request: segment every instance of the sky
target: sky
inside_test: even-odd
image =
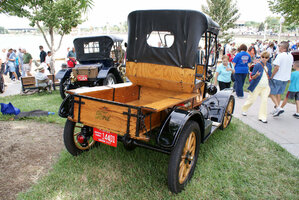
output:
[[[110,1],[94,0],[94,5],[89,11],[86,17],[86,21],[79,26],[88,28],[92,26],[97,27],[103,26],[108,23],[111,25],[118,24],[122,22],[126,21],[128,14],[132,11],[136,10],[159,9],[186,9],[197,10],[201,11],[201,6],[206,4],[206,0],[187,0],[183,1],[173,0],[152,0],[148,1],[136,0],[116,0]],[[240,15],[239,21],[254,21],[261,22],[265,20],[267,16],[271,16],[275,15],[269,10],[267,0],[236,0]],[[25,28],[30,27],[27,19],[8,16],[0,14],[0,26],[7,28]]]

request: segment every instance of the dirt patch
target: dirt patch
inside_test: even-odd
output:
[[[25,121],[0,122],[0,139],[1,143],[0,148],[0,199],[15,199],[18,192],[27,190],[32,184],[36,183],[39,178],[47,173],[53,163],[58,158],[59,154],[64,147],[62,138],[63,128],[57,125]]]

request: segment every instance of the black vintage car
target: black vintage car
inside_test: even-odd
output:
[[[137,147],[145,148],[167,154],[169,155],[168,174],[168,186],[171,192],[178,193],[182,191],[193,175],[200,151],[200,146],[218,129],[225,129],[230,124],[234,108],[234,98],[231,90],[223,90],[218,92],[215,86],[211,85],[210,80],[212,75],[208,69],[216,65],[218,56],[217,38],[220,28],[218,24],[201,12],[186,10],[149,10],[145,11],[134,11],[128,15],[128,38],[126,68],[126,76],[130,79],[131,83],[126,83],[82,89],[68,90],[69,95],[64,100],[59,111],[60,116],[66,118],[66,122],[64,130],[64,142],[66,148],[74,157],[100,143],[118,147],[118,142],[123,144],[125,149],[132,151]],[[203,45],[203,59],[198,59],[198,45]]]
[[[76,64],[75,67],[71,68],[64,65],[60,71],[56,75],[56,79],[60,79],[60,93],[63,100],[66,96],[65,91],[71,89],[75,89],[84,86],[90,87],[104,85],[111,85],[117,83],[123,83],[123,77],[120,72],[121,68],[125,68],[122,62],[124,59],[124,51],[121,46],[123,39],[113,36],[106,36],[85,37],[77,38],[73,41],[75,49],[77,62],[78,60],[80,64]]]

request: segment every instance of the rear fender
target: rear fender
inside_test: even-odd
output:
[[[100,79],[104,79],[109,75],[107,74],[111,73],[115,76],[117,83],[123,83],[123,81],[117,69],[118,68],[112,67],[103,67],[99,72],[97,78]]]
[[[176,145],[178,138],[182,131],[182,130],[187,122],[187,121],[192,120],[196,121],[199,125],[201,133],[201,138],[203,138],[204,130],[204,119],[200,111],[194,110],[187,111],[185,110],[176,109],[169,115],[162,127],[157,137],[157,144],[165,148],[172,148]]]
[[[66,77],[69,77],[72,71],[72,69],[62,69],[59,71],[58,72],[55,76],[56,79],[62,79]]]
[[[74,99],[72,95],[68,95],[63,101],[59,109],[58,114],[59,116],[63,118],[68,118],[66,117],[71,116],[73,115],[73,111]]]

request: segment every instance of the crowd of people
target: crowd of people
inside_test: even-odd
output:
[[[244,98],[244,93],[243,89],[246,77],[249,77],[250,84],[248,88],[249,94],[247,99],[242,108],[242,115],[247,117],[247,111],[256,100],[259,95],[261,98],[261,104],[258,116],[259,121],[267,124],[267,107],[268,97],[270,97],[274,104],[274,109],[271,113],[275,118],[284,112],[283,108],[286,104],[288,99],[295,99],[296,103],[296,111],[293,116],[299,119],[299,61],[294,61],[291,51],[299,50],[299,40],[293,44],[289,41],[283,41],[279,45],[277,41],[263,41],[258,40],[254,43],[251,43],[249,49],[245,44],[241,44],[238,48],[234,42],[224,45],[222,60],[222,64],[218,65],[216,70],[214,83],[219,85],[220,90],[231,87],[231,82],[234,82],[233,88],[236,93],[237,98]],[[290,83],[286,97],[281,105],[281,97],[284,93],[288,82]],[[292,67],[294,71],[292,73]]]
[[[0,54],[0,67],[1,71],[4,75],[8,75],[11,80],[15,82],[20,82],[21,77],[33,76],[32,69],[33,62],[36,66],[35,71],[36,86],[38,87],[44,85],[43,83],[52,84],[50,80],[48,79],[47,74],[51,74],[55,75],[55,71],[54,60],[52,56],[52,51],[45,52],[43,46],[39,46],[40,53],[39,56],[39,62],[35,61],[32,56],[29,52],[27,52],[25,48],[19,48],[18,50],[10,48],[8,49],[3,48]],[[67,58],[70,59],[74,57],[74,61],[76,56],[74,47],[70,51],[68,47],[68,53]],[[45,71],[48,70],[48,73]],[[43,75],[40,74],[43,73]]]

